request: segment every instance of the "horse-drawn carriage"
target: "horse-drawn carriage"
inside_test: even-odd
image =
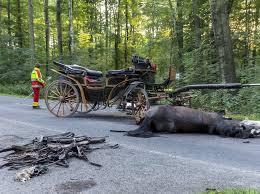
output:
[[[216,84],[204,84],[188,85],[174,90],[170,88],[171,90],[167,92],[165,89],[169,86],[174,79],[176,72],[171,66],[169,69],[169,76],[164,82],[159,84],[155,82],[154,76],[156,72],[156,66],[152,65],[148,60],[144,60],[138,56],[132,57],[133,67],[131,68],[116,70],[110,70],[104,76],[102,72],[93,70],[77,65],[67,65],[54,61],[54,63],[59,69],[57,70],[53,69],[51,70],[60,75],[58,79],[52,82],[45,91],[45,100],[48,110],[57,117],[65,117],[73,115],[76,112],[88,112],[106,108],[116,104],[117,108],[127,112],[135,117],[137,124],[143,118],[144,114],[150,107],[150,102],[166,98],[174,105],[189,105],[190,103],[191,96],[189,92],[191,90],[211,89],[215,90],[222,89],[238,89],[246,87],[260,86],[260,84],[242,84],[238,83]]]
[[[102,72],[93,70],[77,65],[67,65],[54,61],[54,63],[59,69],[57,70],[53,69],[51,70],[60,75],[58,79],[52,82],[45,91],[45,100],[48,110],[57,117],[65,117],[70,116],[76,112],[88,112],[106,108],[116,104],[117,108],[127,112],[135,117],[137,124],[144,115],[145,111],[149,109],[150,105],[149,101],[149,97],[153,99],[157,98],[161,98],[159,90],[170,84],[174,77],[174,72],[171,67],[169,77],[163,84],[154,84],[154,76],[157,68],[149,62],[137,57],[132,58],[133,68],[122,69],[120,70],[110,70],[104,76]],[[156,97],[154,90],[158,90],[157,94],[160,95]]]

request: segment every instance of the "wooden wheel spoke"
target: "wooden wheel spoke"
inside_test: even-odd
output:
[[[63,88],[62,84],[59,84],[59,87],[61,96],[63,96]]]
[[[49,104],[57,103],[57,101],[48,101],[48,105]]]
[[[141,90],[135,91],[137,92],[133,94],[132,99],[132,107],[133,113],[135,117],[137,124],[144,116],[147,109],[148,111],[149,107],[149,103],[147,95],[144,89],[139,89]]]
[[[61,102],[60,101],[50,110],[53,111]]]
[[[57,90],[58,96],[61,96],[61,94],[59,90],[59,84],[57,87],[55,87],[56,92]]]
[[[69,103],[71,108],[73,108],[73,104],[71,103],[75,103],[77,102],[68,100],[68,104]]]
[[[53,99],[59,99],[58,96],[48,96],[48,98]]]
[[[73,99],[65,99],[68,101],[74,103],[76,103],[76,99],[72,98]]]
[[[63,94],[64,97],[65,95],[65,91],[66,93],[67,87],[69,85],[66,84]]]
[[[52,90],[50,92],[58,97],[59,96],[61,95],[58,94]]]
[[[64,103],[62,103],[63,115],[65,115],[64,106],[65,106]]]
[[[67,107],[70,112],[71,110],[71,108],[66,104],[68,103],[64,103],[66,107]]]
[[[57,113],[58,117],[59,115],[60,108],[62,103],[60,103]]]
[[[66,96],[71,92],[73,88],[71,88],[67,91],[69,92],[65,92],[67,93],[63,96]]]
[[[70,96],[66,96],[65,99],[76,97],[76,94],[74,94]]]

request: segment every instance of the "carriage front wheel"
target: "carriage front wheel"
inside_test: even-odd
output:
[[[78,108],[79,104],[79,93],[77,89],[71,82],[64,80],[58,80],[53,82],[48,86],[48,87],[45,92],[45,102],[48,109],[51,113],[58,117],[66,117],[70,116],[76,112]]]
[[[133,114],[135,118],[137,124],[139,124],[141,122],[145,115],[145,113],[150,107],[150,105],[147,93],[143,88],[138,88],[133,91],[132,100],[132,106]]]

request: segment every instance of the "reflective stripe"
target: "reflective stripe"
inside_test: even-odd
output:
[[[45,83],[43,79],[38,79],[37,81],[41,83]]]
[[[39,102],[33,102],[32,105],[35,106],[39,106]]]
[[[32,88],[41,88],[43,86],[39,85],[32,85]]]
[[[39,69],[34,70],[36,71],[38,79],[39,77],[39,80],[42,76],[41,73]]]

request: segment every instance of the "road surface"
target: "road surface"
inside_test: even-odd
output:
[[[120,130],[131,130],[136,128],[134,120],[124,114],[110,110],[86,114],[77,114],[71,118],[56,118],[45,109],[39,110],[31,110],[31,100],[25,100],[16,97],[0,96],[0,147],[23,142],[36,136],[52,134],[69,131],[79,134],[93,136],[108,136],[108,143],[119,143],[120,149],[97,150],[89,155],[90,160],[103,165],[101,169],[75,159],[71,160],[69,168],[52,167],[47,174],[32,179],[24,183],[18,182],[14,180],[15,171],[9,171],[5,169],[0,170],[0,193],[75,193],[79,192],[84,193],[194,193],[202,192],[209,188],[214,188],[218,189],[225,188],[243,187],[260,188],[260,139],[250,139],[250,143],[242,143],[246,140],[198,134],[163,134],[159,137],[145,139],[125,136],[121,133],[111,133],[109,129]]]

